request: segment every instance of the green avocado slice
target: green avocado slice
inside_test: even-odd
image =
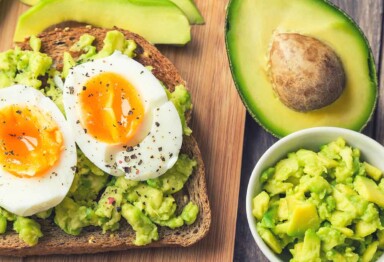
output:
[[[46,0],[39,2],[19,17],[14,37],[15,42],[23,41],[25,37],[38,34],[50,26],[67,21],[72,21],[81,22],[104,28],[112,28],[115,26],[132,31],[142,36],[152,43],[157,44],[176,44],[183,45],[190,41],[190,26],[187,18],[181,10],[174,4],[167,0],[111,0],[107,1],[101,0]]]
[[[187,17],[188,19],[190,24],[204,24],[204,19],[196,5],[193,0],[169,0],[172,2],[180,8]],[[24,4],[32,6],[37,4],[40,0],[19,0]]]
[[[204,19],[196,5],[193,0],[169,0],[175,4],[184,12],[188,19],[190,24],[203,24],[205,23]]]
[[[231,0],[227,10],[226,29],[226,43],[229,60],[234,81],[243,102],[254,119],[269,132],[278,137],[282,137],[300,129],[318,126],[334,126],[347,128],[359,131],[367,124],[374,110],[377,97],[377,79],[374,61],[368,42],[355,22],[339,9],[325,0],[268,0]],[[330,46],[341,59],[346,75],[346,87],[341,96],[333,103],[320,109],[304,113],[295,111],[287,107],[279,100],[274,91],[268,73],[269,61],[269,48],[275,33],[297,33],[315,38]]]

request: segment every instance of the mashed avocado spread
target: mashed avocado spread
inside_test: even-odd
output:
[[[56,225],[68,234],[79,235],[84,227],[91,226],[100,227],[103,233],[118,230],[122,217],[128,222],[136,233],[135,245],[144,245],[158,239],[158,226],[164,226],[172,229],[194,223],[199,212],[198,206],[190,201],[182,209],[178,208],[174,194],[181,191],[197,164],[195,160],[184,154],[180,154],[176,164],[163,175],[155,179],[140,182],[128,180],[123,177],[112,177],[105,173],[88,160],[79,149],[74,181],[66,198],[55,208],[39,213],[31,217],[20,217],[0,208],[0,234],[5,233],[7,229],[7,222],[13,222],[13,228],[24,242],[32,246],[38,243],[38,239],[44,235],[38,222],[42,219],[53,219]],[[68,51],[63,54],[63,69],[60,73],[52,65],[52,58],[40,52],[41,42],[39,38],[31,37],[30,44],[32,51],[24,51],[17,47],[0,54],[0,89],[15,84],[21,84],[31,86],[39,90],[54,101],[63,113],[62,92],[56,83],[55,78],[60,77],[64,79],[71,67],[90,60],[110,56],[116,49],[130,57],[135,56],[136,43],[131,40],[126,40],[122,33],[115,31],[111,31],[106,34],[103,48],[98,53],[92,44],[94,40],[93,36],[85,34],[71,47],[70,51],[81,52],[81,56],[75,60]],[[178,85],[172,93],[167,91],[168,99],[173,102],[181,118],[184,134],[188,135],[192,132],[185,122],[185,112],[192,107],[189,93],[183,85]]]
[[[341,138],[321,147],[319,152],[302,149],[288,154],[287,158],[281,160],[276,165],[265,170],[260,177],[262,184],[262,191],[253,200],[253,214],[257,221],[257,232],[273,251],[279,254],[284,253],[292,262],[327,261],[375,261],[383,253],[384,245],[384,179],[380,170],[373,166],[361,160],[359,149],[348,146],[345,140]]]

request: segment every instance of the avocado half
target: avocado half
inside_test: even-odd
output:
[[[358,25],[347,15],[337,7],[325,0],[231,0],[227,9],[226,28],[226,46],[233,78],[237,89],[247,109],[254,119],[269,132],[279,138],[301,129],[318,126],[332,126],[348,128],[359,132],[363,129],[372,116],[376,104],[378,89],[378,84],[374,60],[367,40]],[[269,68],[269,51],[273,36],[278,33],[296,33],[315,38],[331,47],[339,57],[343,65],[346,77],[346,86],[340,97],[333,103],[320,109],[307,112],[297,112],[284,105],[275,94],[268,72]]]

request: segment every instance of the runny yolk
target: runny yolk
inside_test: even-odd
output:
[[[59,159],[63,145],[63,138],[61,132],[58,127],[56,122],[49,116],[38,109],[37,107],[31,106],[10,105],[0,109],[0,168],[18,177],[36,177],[45,175],[47,170],[54,166]]]
[[[124,78],[116,73],[108,72],[104,72],[89,79],[84,85],[79,97],[81,106],[82,115],[81,123],[85,131],[100,141],[111,144],[125,144],[131,140],[138,131],[143,120],[144,114],[144,107],[139,94],[135,88]]]

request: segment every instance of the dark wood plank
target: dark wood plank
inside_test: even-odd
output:
[[[338,6],[353,18],[358,24],[364,33],[370,44],[375,61],[377,69],[379,69],[382,34],[382,24],[383,0],[368,0],[364,1],[354,0],[331,0]],[[377,127],[376,123],[379,115],[383,113],[378,99],[378,104],[376,112],[366,127],[362,132],[372,137],[377,137]]]
[[[378,100],[376,117],[375,120],[375,139],[382,144],[384,144],[384,100],[383,93],[381,93]],[[379,75],[379,79],[380,87],[384,89],[384,67],[383,69],[384,55],[383,41],[384,35],[384,27],[382,27],[381,38],[381,44],[380,57],[378,61],[379,61],[380,67],[378,71]],[[381,26],[383,23],[384,17],[383,15],[383,19],[381,22]]]
[[[234,261],[259,261],[264,262],[268,261],[258,248],[252,236],[247,223],[245,205],[245,199],[247,186],[251,172],[257,161],[261,156],[277,139],[273,137],[265,131],[247,114],[245,135],[244,139],[243,158],[240,191],[235,246]],[[333,0],[332,2],[348,13],[360,26],[365,34],[371,45],[377,66],[379,64],[380,58],[382,26],[383,1],[379,0],[366,0],[362,1],[356,0]],[[384,122],[372,120],[363,131],[373,137],[376,130],[379,139],[382,143],[384,140]],[[382,98],[378,104],[378,108],[376,116],[382,116],[377,119],[383,119],[383,114],[384,98]],[[379,124],[380,128],[378,129],[376,123]]]
[[[246,192],[249,179],[251,173],[258,160],[261,156],[271,145],[277,141],[277,139],[268,133],[254,121],[252,117],[247,113],[244,141],[242,172],[241,176],[239,201],[235,243],[234,261],[268,261],[258,248],[249,229],[246,216],[246,209],[245,205],[246,199]]]

